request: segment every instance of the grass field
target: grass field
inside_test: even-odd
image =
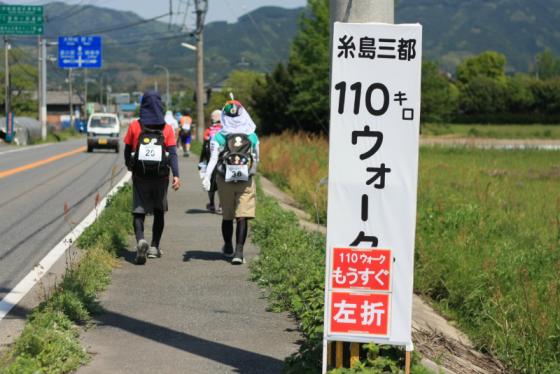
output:
[[[485,150],[434,147],[420,149],[420,163],[416,249],[415,291],[431,297],[442,312],[458,321],[459,325],[471,336],[480,349],[491,352],[501,359],[513,373],[560,373],[560,178],[560,151]],[[281,138],[263,139],[261,170],[291,192],[308,211],[313,212],[317,182],[327,174],[327,143],[325,139],[286,134]],[[324,191],[320,191],[320,216],[324,217]]]
[[[422,136],[468,137],[494,138],[499,139],[560,139],[560,125],[542,125],[538,124],[530,125],[509,125],[457,124],[422,124]]]

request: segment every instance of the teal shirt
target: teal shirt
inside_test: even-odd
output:
[[[219,132],[214,136],[213,141],[215,141],[221,148],[225,147],[226,143],[226,135],[221,132]],[[253,147],[254,147],[259,144],[259,140],[257,135],[254,132],[250,134],[249,133],[248,137],[251,142]]]

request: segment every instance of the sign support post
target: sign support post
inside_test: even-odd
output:
[[[10,84],[10,80],[9,57],[9,53],[10,45],[6,36],[4,38],[5,60],[5,114],[7,119],[9,113],[11,109],[10,104],[11,93]]]

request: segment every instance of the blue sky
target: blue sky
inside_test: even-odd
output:
[[[306,5],[306,0],[209,0],[209,10],[206,21],[209,22],[223,20],[230,22],[235,22],[239,16],[262,6],[268,6],[272,5],[288,8],[300,7]],[[151,18],[165,13],[169,11],[169,0],[68,0],[64,0],[65,3],[74,4],[93,5],[121,10],[126,10],[134,12],[145,18]],[[188,21],[192,23],[194,18],[191,13],[194,7],[194,0],[172,0],[174,12],[179,8],[183,11],[187,3],[190,2],[189,15]],[[16,0],[3,0],[4,3],[11,4],[23,4],[34,5],[48,3],[53,1],[37,0],[30,0],[26,1]],[[183,19],[183,15],[177,15],[173,21],[177,23],[182,23]]]

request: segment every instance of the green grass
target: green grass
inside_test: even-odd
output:
[[[543,139],[547,140],[560,139],[560,125],[542,125],[538,124],[530,125],[493,125],[477,124],[473,125],[469,124],[422,124],[422,136],[467,137],[493,138],[498,139]]]
[[[560,373],[560,225],[560,153],[548,151],[521,151],[477,150],[458,148],[421,149],[417,231],[415,289],[435,300],[440,310],[456,318],[481,349],[494,353],[514,371],[526,373]]]
[[[192,154],[199,156],[202,150],[202,144],[201,142],[197,140],[193,140],[191,144],[191,146],[190,150]],[[180,148],[180,147],[181,146],[177,147]]]
[[[420,156],[416,248],[415,291],[433,298],[436,308],[451,319],[455,319],[463,330],[468,333],[480,350],[491,352],[504,362],[512,373],[560,373],[560,249],[560,152],[531,150],[482,150],[462,148],[421,147]],[[310,213],[314,214],[314,206],[309,204],[316,194],[315,184],[327,169],[327,143],[325,139],[302,143],[300,139],[283,136],[283,142],[273,141],[266,143],[268,152],[261,152],[262,164],[268,176],[284,181],[280,185],[294,196]],[[307,154],[323,151],[323,155],[314,159],[320,162],[315,172],[310,173],[311,168],[301,167],[298,148],[304,146]],[[291,175],[285,175],[282,170],[290,170]]]
[[[48,131],[46,140],[39,139],[32,142],[32,144],[37,144],[54,143],[69,140],[75,138],[80,138],[86,135],[81,134],[73,128],[67,128],[69,129],[60,130]]]
[[[79,247],[83,249],[81,260],[68,268],[62,282],[56,287],[51,296],[31,313],[21,335],[4,355],[0,359],[0,374],[46,373],[51,374],[72,372],[89,360],[89,355],[80,344],[78,325],[88,325],[92,315],[102,311],[95,296],[109,284],[111,270],[115,263],[115,254],[125,246],[126,237],[130,232],[131,186],[125,186],[108,201],[107,207],[96,222],[86,230],[78,240]]]
[[[289,311],[297,318],[298,326],[304,337],[298,353],[287,359],[284,372],[297,374],[316,373],[321,369],[323,322],[325,255],[325,237],[321,234],[308,232],[300,228],[294,213],[283,211],[272,198],[264,196],[259,188],[257,217],[252,227],[253,239],[260,249],[260,256],[251,263],[251,278],[267,289],[270,308],[273,311]],[[398,373],[404,364],[404,352],[397,348],[369,344],[364,346],[368,357],[357,365],[355,369],[336,370],[332,373]],[[413,374],[429,373],[417,364],[418,357],[414,356]]]

